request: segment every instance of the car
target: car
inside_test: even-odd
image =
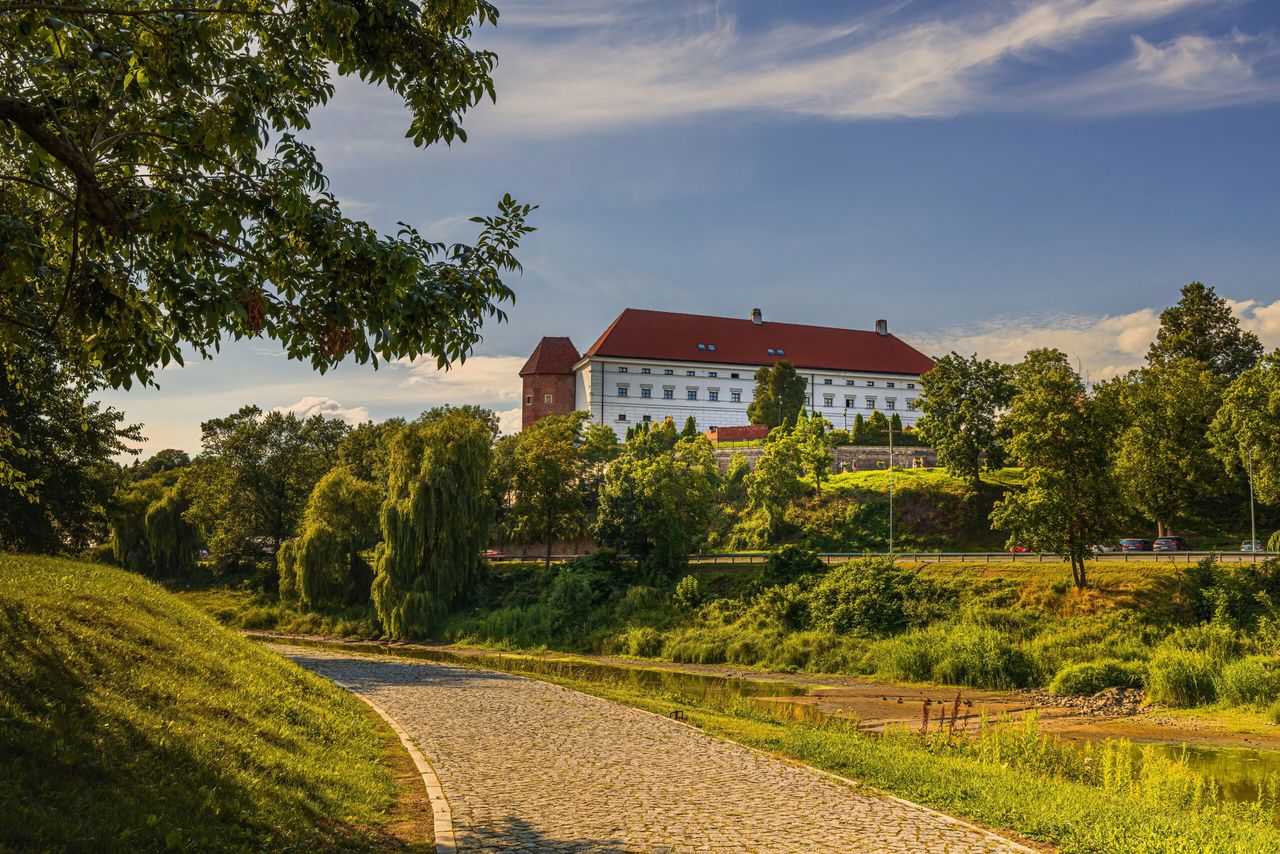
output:
[[[1028,553],[1029,549],[1025,546],[1019,545],[1015,545],[1009,548],[1010,553],[1019,554],[1024,553]]]
[[[500,552],[492,549],[488,549],[483,553],[483,557],[490,560],[497,559],[504,557],[504,555]]]
[[[1167,536],[1157,538],[1152,545],[1152,550],[1158,552],[1185,551],[1190,551],[1190,547],[1182,536]]]
[[[1090,551],[1095,554],[1113,553],[1121,550],[1119,546],[1107,544],[1096,544],[1089,547]]]
[[[1137,538],[1127,538],[1120,541],[1120,551],[1125,552],[1132,552],[1151,551],[1153,547],[1152,541],[1147,539]]]
[[[1264,550],[1261,541],[1255,540],[1244,541],[1241,546],[1241,552],[1260,552]]]

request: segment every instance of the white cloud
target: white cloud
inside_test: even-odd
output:
[[[965,355],[970,353],[1008,363],[1020,361],[1028,350],[1046,347],[1056,348],[1068,354],[1091,381],[1100,381],[1141,366],[1159,327],[1160,309],[1144,308],[1126,314],[1094,316],[1057,314],[1000,317],[976,325],[903,335],[912,345],[936,357],[952,350]],[[1244,329],[1255,332],[1268,350],[1280,347],[1280,299],[1268,304],[1246,300],[1228,301]]]
[[[504,434],[513,434],[521,431],[522,421],[522,408],[518,406],[513,408],[500,411],[496,413],[499,418],[500,431]]]
[[[520,399],[521,383],[518,373],[528,357],[522,356],[473,356],[447,370],[438,369],[433,361],[400,360],[391,366],[401,375],[400,386],[410,390],[414,398],[433,404],[483,402],[487,405],[516,402]]]
[[[1092,110],[1188,109],[1280,97],[1270,40],[1235,33],[1222,39],[1188,35],[1157,45],[1128,30],[1195,8],[1225,5],[1226,0],[1040,0],[1017,3],[956,3],[928,17],[903,17],[911,3],[889,3],[841,23],[817,27],[785,23],[750,31],[718,6],[696,5],[674,15],[670,4],[624,5],[541,3],[537,15],[516,17],[516,27],[485,35],[499,54],[497,106],[476,112],[472,123],[553,134],[606,128],[730,110],[756,110],[851,119],[948,116],[974,111],[1077,108]],[[1132,37],[1133,53],[1110,66],[1060,78],[1030,64],[1054,53],[1099,46],[1103,39]]]
[[[349,424],[356,425],[370,420],[368,408],[363,406],[345,407],[340,403],[332,398],[315,396],[302,397],[295,403],[288,406],[278,407],[275,411],[295,414],[300,418],[306,419],[316,415],[344,420]]]

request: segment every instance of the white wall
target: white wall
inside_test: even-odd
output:
[[[691,414],[699,429],[748,424],[747,408],[753,398],[755,367],[723,364],[670,362],[592,357],[579,364],[576,407],[590,412],[592,420],[612,426],[621,438],[629,426],[642,422],[646,414],[655,424],[671,416],[679,429]],[[877,409],[888,416],[897,412],[905,427],[915,425],[923,413],[908,409],[907,400],[920,400],[919,376],[797,369],[809,383],[810,405],[837,428],[851,427],[857,412],[867,418]],[[673,392],[670,401],[662,396],[667,387]],[[846,408],[845,397],[853,397],[854,406]],[[642,389],[647,386],[652,397],[642,398]],[[626,386],[626,397],[619,396],[619,386]],[[697,400],[688,400],[688,391],[695,391]],[[718,401],[710,400],[711,391],[718,391]],[[732,401],[732,392],[739,391],[740,401]],[[894,398],[894,409],[888,409],[888,398]],[[627,421],[618,421],[618,414],[626,414]],[[832,396],[832,405],[826,405],[826,395]],[[874,407],[868,407],[869,398],[874,398]]]

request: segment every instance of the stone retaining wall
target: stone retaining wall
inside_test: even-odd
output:
[[[889,448],[885,446],[838,446],[833,451],[832,472],[873,470],[888,468]],[[936,449],[917,446],[895,446],[893,450],[894,463],[899,467],[934,467],[938,464]],[[744,455],[753,469],[763,452],[761,447],[715,450],[718,467],[722,473],[727,470],[733,455],[738,452]]]

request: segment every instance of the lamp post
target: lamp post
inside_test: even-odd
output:
[[[1249,490],[1250,496],[1250,507],[1251,527],[1250,550],[1252,554],[1254,564],[1257,560],[1258,544],[1256,532],[1256,522],[1254,496],[1253,470],[1252,466],[1253,448],[1250,448],[1247,455],[1248,463]]]
[[[888,432],[889,438],[889,553],[892,557],[894,550],[894,468],[893,445],[893,433],[892,422],[890,419]]]

